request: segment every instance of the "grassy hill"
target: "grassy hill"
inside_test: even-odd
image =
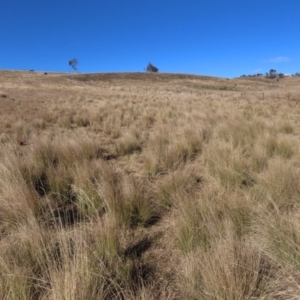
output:
[[[7,299],[200,299],[298,299],[300,292],[300,139],[300,91],[298,78],[285,78],[277,82],[263,78],[241,78],[233,79],[177,74],[118,73],[104,74],[72,74],[12,71],[0,71],[0,299]]]

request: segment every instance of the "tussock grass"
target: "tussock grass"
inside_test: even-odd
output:
[[[285,123],[284,121],[280,128],[280,131],[286,134],[290,134],[294,132],[294,128],[292,124],[291,123],[286,121]]]
[[[100,171],[102,173],[100,181],[98,185],[98,191],[100,195],[105,203],[109,215],[113,218],[115,222],[121,226],[126,225],[133,227],[137,226],[139,224],[145,226],[160,216],[156,206],[147,195],[147,191],[142,183],[139,179],[125,174],[121,174],[111,169],[111,166],[103,164]]]
[[[8,96],[1,99],[0,126],[0,299],[9,299],[249,299],[298,299],[300,291],[299,244],[300,240],[299,227],[300,198],[299,105],[296,100],[297,90],[296,79],[282,81],[283,88],[262,79],[254,81],[243,79],[228,80],[164,74],[147,74],[85,75],[48,75],[18,73],[14,75],[1,72],[1,94]],[[286,88],[295,94],[286,97]]]
[[[181,286],[181,294],[182,298],[191,299],[248,299],[270,295],[271,291],[269,286],[272,279],[272,273],[276,270],[261,253],[246,243],[236,241],[232,236],[214,244],[213,248],[208,252],[193,252],[183,259],[182,268],[179,285]]]
[[[167,209],[173,206],[178,206],[181,200],[180,198],[191,194],[192,196],[196,191],[200,189],[202,183],[202,179],[200,171],[198,170],[196,166],[191,165],[191,166],[175,171],[170,172],[161,179],[156,183],[155,192],[157,199],[159,199],[161,206]]]
[[[142,144],[140,140],[139,139],[139,135],[135,133],[129,133],[127,134],[121,138],[116,147],[116,150],[117,154],[122,156],[128,154],[132,154],[132,153],[141,151],[141,144]]]
[[[293,149],[294,148],[290,140],[286,138],[282,139],[271,136],[266,139],[265,144],[266,151],[268,156],[272,157],[273,156],[280,156],[283,158],[290,159],[294,152]]]
[[[259,192],[261,199],[265,197],[265,203],[268,203],[270,207],[283,212],[287,210],[292,210],[295,208],[299,207],[299,202],[300,190],[299,179],[300,177],[299,170],[290,163],[284,162],[277,158],[269,162],[269,167],[267,171],[260,175],[259,183],[256,188]]]

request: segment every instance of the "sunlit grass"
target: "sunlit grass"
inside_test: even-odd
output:
[[[254,82],[243,79],[235,79],[236,88],[253,92],[234,92],[230,81],[220,79],[179,77],[162,74],[159,80],[151,75],[141,80],[115,74],[115,78],[90,79],[82,75],[77,79],[56,75],[40,78],[38,83],[20,75],[14,79],[3,76],[3,92],[0,126],[0,299],[7,299],[210,299],[298,299],[300,291],[299,243],[300,239],[299,216],[300,207],[299,120],[300,109],[295,95],[288,100],[279,87],[275,97],[269,89],[269,82]],[[264,100],[260,94],[256,90],[265,91]]]

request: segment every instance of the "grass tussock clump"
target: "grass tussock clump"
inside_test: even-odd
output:
[[[38,198],[34,190],[27,186],[26,182],[23,177],[21,171],[15,166],[15,162],[18,158],[10,152],[11,148],[3,153],[0,170],[0,205],[1,209],[0,216],[0,223],[3,228],[10,227],[16,228],[21,225],[32,222],[38,214],[39,208]]]
[[[237,241],[232,236],[215,243],[210,251],[204,252],[197,251],[193,252],[183,259],[180,269],[179,283],[182,298],[187,299],[254,299],[258,297],[264,297],[272,293],[270,286],[276,267],[269,262],[260,252],[249,244]]]
[[[138,133],[136,132],[132,133],[129,133],[122,137],[118,143],[116,147],[116,152],[117,154],[122,156],[136,152],[140,152],[142,149],[142,141],[140,141],[140,137]]]
[[[283,158],[287,159],[291,158],[294,153],[294,146],[290,139],[285,138],[281,138],[281,139],[271,136],[272,137],[268,137],[265,141],[265,146],[267,154],[270,157],[275,156],[279,156]]]
[[[279,159],[275,159],[270,161],[268,170],[261,174],[260,177],[259,183],[255,189],[257,196],[260,200],[264,200],[264,203],[269,205],[269,207],[282,212],[288,211],[299,208],[299,203],[300,189],[299,180],[300,176],[298,168],[296,168],[290,163],[283,162]]]
[[[208,299],[299,299],[299,241],[300,184],[298,102],[286,98],[286,88],[297,90],[295,78],[281,80],[280,85],[286,85],[282,93],[280,87],[261,79],[249,82],[248,78],[227,80],[217,78],[162,74],[69,75],[55,74],[40,77],[39,73],[31,74],[40,80],[38,85],[22,73],[9,77],[0,71],[2,93],[10,96],[3,101],[0,112],[0,268],[0,299],[83,299]],[[225,85],[235,88],[220,91]]]
[[[193,196],[183,195],[178,202],[178,224],[175,228],[176,243],[178,248],[182,251],[188,253],[200,249],[203,251],[209,251],[215,242],[223,238],[226,233],[226,228],[230,225],[230,229],[235,235],[235,239],[243,239],[250,235],[253,230],[252,225],[253,220],[257,214],[257,210],[254,206],[251,200],[236,192],[222,187],[215,189],[217,182],[213,182],[205,185],[205,180],[203,186]]]
[[[294,132],[294,128],[292,124],[289,122],[283,122],[283,123],[280,128],[280,131],[286,134],[292,134]]]
[[[247,156],[247,152],[242,148],[232,148],[232,145],[220,141],[215,143],[211,142],[206,148],[204,152],[203,158],[206,165],[210,173],[214,178],[218,178],[221,184],[227,188],[231,188],[235,189],[251,187],[255,184],[255,175],[252,171],[251,160]]]
[[[148,192],[142,182],[137,178],[116,172],[108,165],[103,164],[101,170],[101,178],[102,178],[98,184],[98,191],[106,206],[108,213],[120,226],[125,225],[132,227],[139,225],[147,226],[159,218],[159,211],[157,206],[148,195]]]
[[[190,195],[194,195],[197,190],[199,190],[202,184],[202,175],[199,171],[195,166],[190,166],[176,171],[170,172],[162,178],[159,182],[155,184],[155,193],[156,197],[159,201],[160,205],[166,209],[168,209],[171,207],[178,206],[178,202],[180,202],[182,197]]]
[[[202,144],[206,137],[205,133],[205,129],[194,131],[190,128],[186,128],[183,132],[177,132],[176,128],[171,127],[166,131],[161,131],[157,133],[153,133],[149,138],[145,146],[144,153],[144,162],[146,173],[152,176],[169,171],[173,171],[184,166],[187,162],[191,162],[197,155],[201,153],[202,148]],[[178,136],[173,136],[174,132],[176,132]]]

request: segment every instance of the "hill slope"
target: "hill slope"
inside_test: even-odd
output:
[[[0,71],[0,265],[0,299],[255,299],[295,299],[299,296],[300,186],[299,95],[298,78],[286,78],[278,82],[261,78],[229,79],[177,74],[122,73],[118,74],[60,74],[28,72]]]

